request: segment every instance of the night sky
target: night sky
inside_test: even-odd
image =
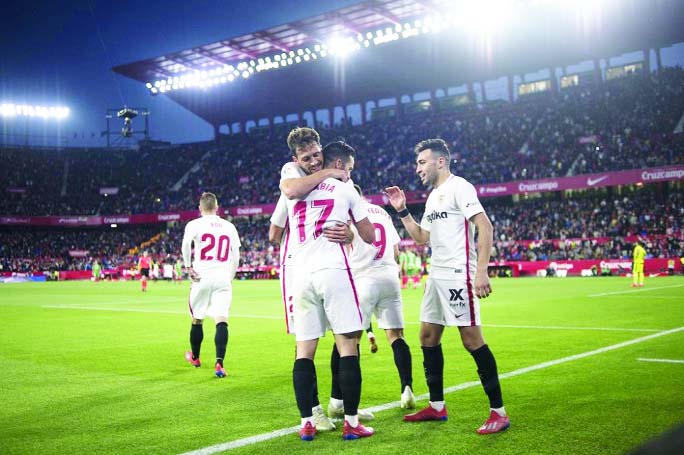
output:
[[[152,97],[143,84],[112,73],[112,67],[260,30],[354,4],[358,0],[252,0],[210,1],[204,0],[180,2],[151,0],[141,1],[51,0],[29,1],[1,0],[0,5],[0,103],[47,105],[65,105],[71,108],[71,115],[59,125],[39,119],[14,118],[0,123],[4,130],[0,135],[13,135],[14,143],[22,143],[25,126],[29,128],[30,144],[54,145],[58,133],[66,138],[67,145],[104,145],[100,133],[105,127],[105,110],[124,106],[146,107],[151,111],[150,122],[152,138],[176,142],[187,142],[213,139],[213,130],[210,125],[163,96]]]

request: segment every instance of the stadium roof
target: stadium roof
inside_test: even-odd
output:
[[[236,68],[234,82],[221,86],[194,87],[165,94],[210,123],[216,125],[288,114],[460,85],[466,82],[488,80],[507,75],[517,75],[545,68],[569,65],[584,60],[618,55],[625,52],[665,46],[684,41],[684,8],[679,0],[642,1],[638,0],[605,0],[570,2],[573,15],[550,0],[518,0],[504,3],[516,9],[505,12],[516,19],[486,35],[480,29],[461,23],[439,33],[426,34],[363,49],[344,60],[340,58],[317,59],[268,71],[243,79]],[[360,42],[369,32],[395,27],[428,17],[442,17],[447,11],[457,17],[471,6],[470,0],[370,0],[309,18],[157,57],[114,67],[113,71],[144,83],[178,77],[191,71],[207,71],[238,67],[239,62],[252,72],[246,62],[289,53],[306,47],[325,46],[333,36],[358,37]],[[581,17],[582,9],[593,5],[592,17]],[[496,16],[496,11],[488,10],[485,15]]]

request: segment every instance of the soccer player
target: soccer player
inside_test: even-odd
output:
[[[101,277],[101,267],[97,259],[95,259],[92,266],[92,275],[93,281],[98,282],[100,282],[99,281]]]
[[[402,247],[400,250],[400,253],[398,257],[398,261],[400,270],[401,282],[401,289],[406,289],[408,282],[409,278],[408,273],[408,256],[406,247]]]
[[[177,258],[177,259],[174,265],[174,276],[175,280],[178,284],[182,284],[183,274],[183,263],[181,259],[182,258]]]
[[[347,178],[346,172],[335,169],[322,169],[323,161],[320,142],[320,137],[314,129],[305,127],[293,129],[288,136],[287,143],[293,157],[293,161],[285,164],[281,171],[281,182],[289,179],[285,185],[291,196],[306,194],[328,177],[343,179]],[[292,251],[289,247],[291,240],[290,232],[288,228],[287,198],[283,192],[270,219],[269,236],[269,241],[280,244],[280,275],[281,293],[285,313],[287,334],[294,334],[294,305],[292,291],[294,286],[292,278],[295,269],[288,266],[292,260]],[[314,427],[320,431],[332,431],[336,429],[335,425],[325,414],[319,400],[317,382],[315,380],[312,412],[314,421]],[[326,228],[327,233],[336,227]]]
[[[232,283],[239,261],[239,251],[241,244],[236,228],[232,223],[217,216],[218,202],[214,194],[205,192],[201,195],[199,205],[201,217],[191,221],[186,225],[182,245],[182,255],[186,271],[192,282],[190,291],[189,306],[192,321],[190,333],[191,351],[186,352],[185,357],[192,366],[201,367],[200,352],[203,336],[203,321],[207,315],[214,319],[216,325],[215,340],[216,351],[215,374],[219,379],[225,377],[224,359],[228,340],[228,327],[227,322],[232,299]],[[194,242],[194,260],[191,259],[191,251]]]
[[[384,329],[389,343],[393,351],[395,364],[399,375],[401,386],[401,408],[411,409],[415,408],[415,399],[412,389],[412,361],[409,347],[405,341],[403,332],[404,324],[401,290],[397,277],[398,273],[399,237],[390,217],[382,207],[361,200],[366,204],[369,219],[374,228],[375,238],[373,244],[367,244],[356,236],[353,241],[350,262],[362,311],[364,327],[370,328],[371,315],[375,314],[379,328]],[[359,185],[353,185],[359,194],[363,196]]]
[[[644,263],[646,252],[644,248],[644,243],[642,240],[638,239],[635,244],[633,251],[633,280],[632,287],[643,287],[644,283]]]
[[[422,265],[420,256],[414,251],[410,248],[407,252],[406,271],[407,278],[410,278],[414,289],[417,289],[420,285],[420,281]]]
[[[319,338],[324,335],[328,327],[332,329],[340,356],[339,379],[344,401],[344,423],[343,438],[349,440],[373,435],[375,430],[363,426],[358,419],[358,407],[361,389],[361,371],[359,366],[357,345],[363,328],[362,317],[345,247],[329,240],[323,234],[323,230],[327,225],[345,224],[350,215],[362,239],[370,244],[375,238],[374,229],[368,218],[366,209],[353,187],[333,178],[327,178],[302,199],[287,199],[288,222],[291,227],[294,273],[294,313],[297,354],[293,369],[293,380],[296,398],[301,418],[300,439],[310,441],[317,433],[313,423],[312,404],[315,379],[314,358]],[[323,148],[324,168],[342,170],[348,176],[354,164],[354,149],[342,142],[335,142]]]
[[[440,139],[429,139],[416,144],[416,171],[424,185],[432,187],[426,203],[423,219],[419,225],[406,208],[406,196],[398,186],[386,188],[390,203],[397,211],[406,230],[419,245],[430,243],[432,250],[431,272],[428,278],[421,306],[421,318],[420,338],[424,359],[423,364],[430,396],[429,406],[419,412],[404,416],[404,421],[447,420],[447,411],[443,394],[443,374],[444,362],[441,339],[445,326],[457,326],[464,346],[476,363],[478,375],[491,404],[489,418],[476,430],[480,434],[496,433],[509,428],[510,423],[504,407],[495,358],[483,338],[480,319],[479,300],[488,297],[492,291],[487,271],[493,240],[493,228],[478,198],[474,185],[450,172],[451,155],[446,143]],[[478,232],[478,243],[476,248],[474,238],[476,228]]]
[[[141,279],[140,277],[142,293],[147,291],[147,285],[148,279],[150,275],[151,259],[148,254],[148,251],[145,250],[139,260],[138,264],[138,268],[141,274]]]

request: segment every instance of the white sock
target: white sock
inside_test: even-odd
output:
[[[504,407],[503,406],[499,408],[490,408],[491,410],[496,412],[500,417],[506,416],[506,412]]]
[[[343,400],[339,399],[336,399],[331,397],[330,399],[330,403],[335,407],[338,408],[342,408],[343,406]]]
[[[352,415],[354,416],[346,415],[345,413],[344,419],[345,417],[345,421],[347,421],[351,427],[355,428],[357,427],[359,423],[358,419],[358,415]]]
[[[440,412],[444,409],[445,405],[445,401],[436,401],[434,402],[430,401],[430,406],[437,411]]]
[[[313,413],[317,410],[322,411],[323,409],[320,403],[319,404],[319,405],[313,407],[312,409],[312,413]]]
[[[312,416],[310,417],[302,417],[301,420],[301,426],[302,428],[305,427],[307,422],[310,422],[313,426],[314,424],[313,418]]]

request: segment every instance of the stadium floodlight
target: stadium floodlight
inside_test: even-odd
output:
[[[33,105],[6,103],[2,103],[0,106],[0,117],[6,118],[19,117],[35,117],[45,119],[50,119],[61,120],[69,116],[70,111],[69,108],[61,106],[49,106]]]
[[[313,51],[307,46],[236,62],[230,65],[217,65],[213,68],[206,64],[201,68],[196,68],[189,73],[178,75],[172,78],[151,81],[145,84],[152,94],[193,87],[204,89],[215,85],[228,83],[240,78],[248,78],[255,72],[263,72],[334,56],[341,58],[361,49],[382,45],[401,39],[406,39],[428,34],[438,33],[448,30],[464,30],[477,37],[485,37],[499,31],[506,22],[515,22],[514,16],[520,5],[509,0],[482,0],[478,1],[459,1],[457,8],[452,7],[424,17],[413,18],[403,23],[385,24],[377,29],[365,30],[348,35],[334,36],[330,41],[313,45]],[[602,3],[610,0],[578,0],[580,5],[591,5],[594,1]],[[223,73],[229,77],[220,77]],[[186,82],[180,85],[179,80]]]

